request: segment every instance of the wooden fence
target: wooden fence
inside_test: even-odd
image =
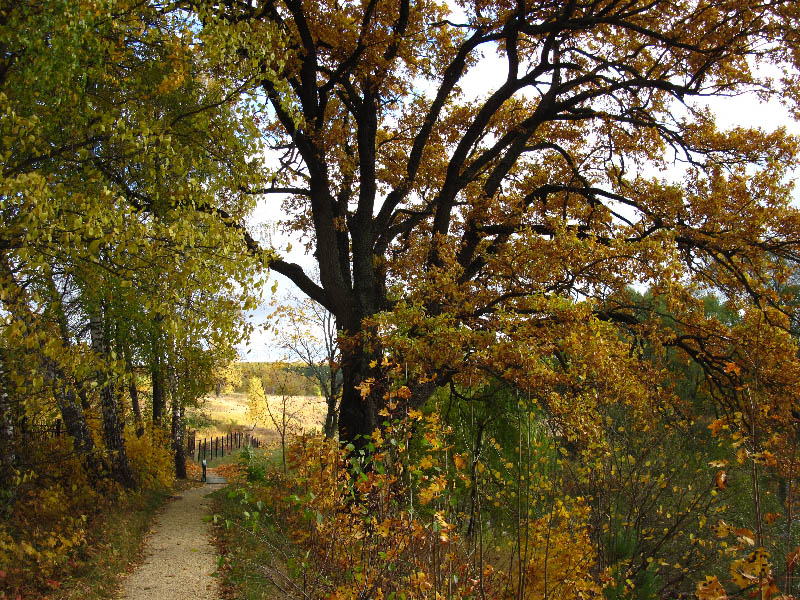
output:
[[[66,432],[61,420],[57,419],[54,423],[49,425],[33,424],[29,424],[24,417],[15,427],[12,442],[20,445],[26,447],[31,444],[38,444],[47,440],[66,436]]]
[[[187,436],[187,455],[193,457],[199,462],[205,459],[209,463],[215,458],[221,458],[225,456],[226,452],[229,454],[234,450],[244,447],[257,448],[261,447],[262,443],[260,439],[245,432],[232,432],[226,435],[200,439],[196,436],[196,432],[192,431]]]

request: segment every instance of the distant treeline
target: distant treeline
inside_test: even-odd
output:
[[[261,378],[263,388],[266,393],[276,395],[281,394],[284,389],[291,395],[316,396],[321,394],[318,384],[313,377],[310,367],[297,363],[275,362],[241,362],[237,364],[240,376],[233,386],[234,391],[240,393],[247,393],[249,380],[253,377]]]

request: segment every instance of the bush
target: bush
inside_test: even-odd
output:
[[[239,525],[264,542],[264,548],[283,548],[287,539],[292,543],[288,553],[262,562],[261,571],[288,598],[299,588],[310,597],[341,599],[366,597],[381,598],[467,598],[479,596],[501,598],[537,596],[548,590],[548,597],[566,599],[589,598],[602,593],[590,574],[596,559],[586,524],[589,510],[583,500],[560,499],[555,502],[546,489],[539,495],[531,494],[516,529],[480,516],[484,510],[478,505],[477,525],[468,533],[468,517],[452,500],[469,494],[471,458],[452,451],[450,430],[442,426],[438,417],[411,410],[407,418],[393,415],[396,404],[390,403],[383,428],[369,436],[362,449],[342,448],[320,436],[297,436],[290,445],[288,475],[268,470],[265,484],[249,485],[241,494],[242,510]]]
[[[137,437],[133,429],[129,428],[125,430],[125,444],[131,466],[139,488],[146,490],[158,490],[172,487],[174,480],[175,468],[174,457],[168,432],[156,429],[147,430],[141,437]]]
[[[87,522],[94,516],[109,508],[126,493],[112,481],[105,479],[91,483],[72,448],[70,438],[63,437],[46,441],[34,449],[27,459],[37,466],[35,471],[17,472],[4,490],[5,504],[0,522],[0,598],[5,597],[4,593],[41,595],[46,590],[58,587],[58,580],[87,543]],[[125,430],[126,446],[139,490],[161,490],[171,486],[174,478],[174,465],[168,439],[163,432],[149,432],[138,438],[132,430]]]
[[[4,574],[0,581],[0,597],[3,589],[12,590],[23,588],[46,589],[55,584],[52,580],[58,570],[66,564],[73,552],[83,544],[86,538],[86,516],[104,503],[104,494],[90,486],[84,471],[76,457],[67,453],[65,448],[60,448],[64,457],[60,461],[48,463],[42,461],[37,471],[16,472],[12,482],[13,500],[5,506],[4,517],[0,526],[0,570]],[[47,441],[38,451],[50,455],[57,455],[53,446],[66,445],[66,439]]]
[[[246,474],[246,480],[250,483],[265,482],[267,478],[267,466],[265,461],[257,459],[254,453],[248,446],[242,448],[239,457],[239,464]]]

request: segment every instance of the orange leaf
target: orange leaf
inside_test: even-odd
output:
[[[741,369],[736,363],[730,362],[725,362],[725,373],[730,374],[732,373],[736,375],[740,375]]]
[[[722,419],[717,419],[707,426],[711,430],[712,436],[717,437],[719,433],[724,427],[724,423]]]
[[[698,582],[696,592],[698,600],[727,600],[727,594],[716,576],[706,576],[706,581],[702,582]]]

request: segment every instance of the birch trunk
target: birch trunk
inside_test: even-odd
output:
[[[100,395],[104,438],[110,457],[112,478],[126,488],[134,489],[136,484],[126,451],[123,433],[123,429],[114,395],[113,384],[113,379],[105,368],[100,368],[97,373],[98,384]],[[90,329],[92,349],[103,359],[107,358],[108,348],[104,333],[103,324],[99,314],[93,313],[90,317]]]

